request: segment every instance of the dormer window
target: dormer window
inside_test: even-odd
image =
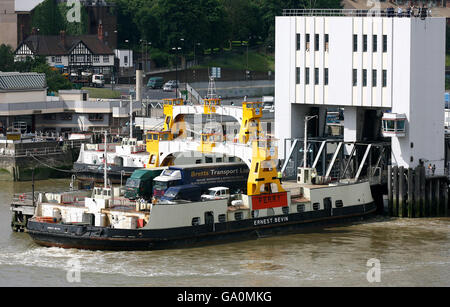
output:
[[[384,113],[382,118],[383,134],[384,137],[390,137],[394,136],[398,137],[402,137],[406,135],[406,123],[407,119],[405,114],[389,113]]]

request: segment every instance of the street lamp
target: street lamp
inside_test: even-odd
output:
[[[303,167],[306,168],[307,166],[307,133],[308,121],[319,116],[315,115],[313,116],[305,116],[305,120],[304,137],[304,160]]]
[[[178,50],[181,50],[181,47],[174,47],[171,49],[175,51],[176,58],[175,56],[176,72],[176,78],[175,91],[176,97],[174,98],[178,98]]]
[[[185,85],[185,90],[187,90],[187,63],[186,58],[184,58],[185,65],[184,66],[184,71],[185,77],[184,81]],[[179,40],[182,42],[183,46],[183,50],[185,50],[185,40],[186,39],[182,38]],[[183,59],[183,54],[182,53],[182,57]],[[185,57],[185,54],[184,56]]]
[[[200,46],[202,44],[200,43],[195,43],[194,46],[194,65],[197,65],[196,60],[196,46]]]
[[[128,49],[128,68],[132,67],[131,66],[130,63],[131,65],[131,53],[130,46],[128,38],[126,41],[125,39],[125,43],[127,43]],[[129,84],[131,85],[131,78],[129,72],[128,73]]]
[[[145,69],[147,62],[148,46],[149,46],[153,43],[146,41],[148,40],[142,39],[140,40],[142,51],[141,49],[143,56],[142,55],[143,69],[143,74],[145,77]],[[145,47],[145,53],[144,50],[144,45]]]

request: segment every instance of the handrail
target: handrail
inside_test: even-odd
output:
[[[407,12],[407,8],[404,8],[402,14],[397,14],[397,11],[392,8],[392,10],[376,8],[361,10],[363,9],[284,9],[282,15],[285,16],[335,16],[358,17],[372,16],[383,17],[410,17]],[[422,17],[431,17],[431,10],[425,7],[426,11],[426,16]],[[422,8],[418,7],[420,16],[420,9]],[[415,16],[419,17],[418,15]]]

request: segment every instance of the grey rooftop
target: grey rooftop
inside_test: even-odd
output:
[[[17,90],[28,90],[37,89],[41,90],[47,87],[45,74],[39,73],[29,73],[7,72],[0,72],[0,91]]]

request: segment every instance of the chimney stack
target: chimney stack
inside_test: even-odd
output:
[[[65,31],[60,31],[60,41],[63,46],[67,45],[66,44],[66,42]]]
[[[98,38],[99,40],[103,41],[104,37],[103,30],[102,22],[100,19],[98,29]]]

